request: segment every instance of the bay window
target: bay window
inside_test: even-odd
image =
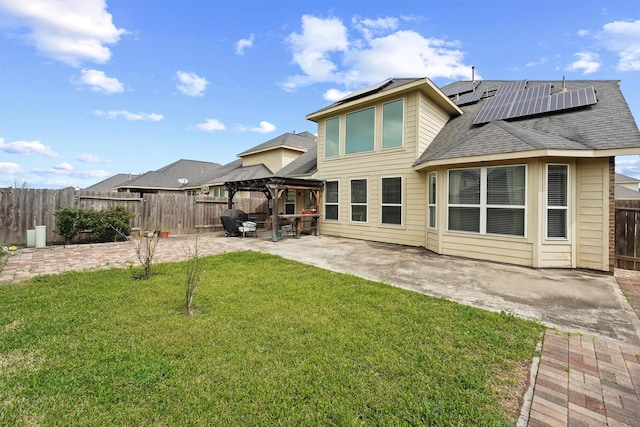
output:
[[[546,203],[547,207],[546,212],[547,219],[546,220],[547,238],[552,239],[566,239],[568,235],[568,165],[562,164],[549,164],[547,167],[547,198]]]
[[[502,166],[449,170],[448,205],[448,230],[525,237],[526,197],[526,166],[518,166]]]
[[[436,228],[436,208],[437,192],[437,179],[436,172],[432,172],[428,174],[428,220],[429,228]]]

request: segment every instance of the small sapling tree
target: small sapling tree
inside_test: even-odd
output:
[[[196,236],[195,244],[193,249],[189,248],[186,250],[187,256],[187,265],[185,279],[185,294],[186,316],[189,317],[192,313],[192,306],[194,297],[202,276],[204,272],[200,263],[199,252],[199,232]]]

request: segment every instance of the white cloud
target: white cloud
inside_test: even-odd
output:
[[[55,158],[59,155],[50,148],[50,147],[43,144],[39,141],[17,141],[5,144],[3,138],[0,138],[0,151],[16,154],[29,155],[40,155],[51,158]]]
[[[258,127],[255,127],[250,130],[254,132],[265,134],[272,132],[276,129],[276,126],[266,121],[261,121]]]
[[[89,86],[91,90],[108,94],[119,93],[124,92],[124,86],[115,78],[107,76],[103,71],[88,69],[82,69],[80,78],[73,81],[77,84]]]
[[[221,131],[226,129],[226,126],[222,123],[216,119],[208,119],[203,123],[198,124],[197,123],[196,128],[200,130],[209,132],[216,131]]]
[[[616,53],[619,58],[616,68],[621,71],[640,71],[640,20],[634,21],[615,21],[604,25],[602,33],[598,36],[603,42],[606,48]]]
[[[585,37],[585,36],[589,35],[589,31],[587,30],[582,29],[577,31],[577,35],[581,37]]]
[[[7,16],[4,22],[9,26],[20,29],[20,37],[33,46],[44,55],[74,66],[78,66],[85,61],[100,63],[107,62],[111,56],[111,52],[107,45],[116,44],[122,35],[127,33],[125,29],[117,28],[112,21],[112,15],[106,11],[106,1],[100,0],[1,0],[0,8]]]
[[[202,96],[209,82],[203,77],[198,76],[194,73],[185,72],[181,71],[177,71],[177,76],[179,83],[177,86],[178,90],[182,93],[189,96]]]
[[[100,162],[100,158],[97,156],[91,154],[85,153],[80,153],[74,158],[79,161],[85,163],[95,163]]]
[[[247,48],[251,48],[253,45],[254,38],[254,34],[251,34],[249,39],[240,39],[236,44],[235,54],[242,56]]]
[[[325,92],[323,96],[324,99],[333,102],[337,101],[343,98],[351,92],[352,91],[343,91],[333,88],[335,89],[330,89]]]
[[[73,170],[73,166],[67,162],[63,162],[55,166],[54,167],[55,170],[59,170],[61,171],[68,172]]]
[[[616,165],[616,172],[629,176],[636,177],[640,180],[640,157],[636,156],[623,156],[619,157],[616,157],[615,161]]]
[[[57,176],[67,176],[79,178],[105,178],[113,175],[113,173],[102,170],[85,170],[77,171],[69,164],[65,162],[50,168],[36,168],[31,170],[31,173],[41,176],[46,176],[50,175]]]
[[[290,34],[287,40],[293,56],[293,62],[299,66],[303,73],[288,77],[282,86],[285,90],[293,90],[306,85],[321,82],[334,82],[349,88],[386,79],[390,77],[412,77],[427,76],[432,79],[441,78],[471,78],[471,67],[463,63],[464,54],[459,48],[460,42],[425,37],[414,31],[398,30],[399,22],[396,18],[385,18],[373,20],[356,18],[352,21],[356,31],[353,35],[339,18],[324,19],[309,15],[303,15],[301,32]]]
[[[0,173],[12,175],[14,175],[22,173],[22,171],[21,167],[17,163],[9,162],[0,162]]]
[[[114,119],[118,117],[123,117],[129,121],[159,121],[163,120],[164,116],[160,114],[152,113],[133,113],[126,110],[111,110],[107,111],[97,110],[93,113],[98,116],[104,116],[110,119]]]
[[[365,38],[369,40],[376,34],[383,34],[388,31],[395,30],[398,26],[398,19],[391,17],[374,19],[360,19],[359,17],[355,17],[352,21],[355,27],[362,33]]]
[[[600,68],[601,64],[600,59],[598,54],[587,52],[580,52],[573,55],[579,58],[569,66],[564,69],[567,71],[579,71],[581,70],[584,75],[596,72]]]

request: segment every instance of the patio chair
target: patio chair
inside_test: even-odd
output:
[[[256,223],[252,221],[244,221],[240,224],[238,228],[241,233],[242,233],[242,237],[245,237],[247,233],[253,233],[255,238],[256,236],[257,238],[257,223]]]
[[[297,237],[296,235],[296,231],[294,226],[293,223],[289,223],[281,226],[282,236],[286,235],[290,237]]]

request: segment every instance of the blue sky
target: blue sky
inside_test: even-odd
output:
[[[621,88],[637,122],[640,118],[640,2],[629,0],[407,1],[345,0],[341,1],[287,0],[0,0],[0,188],[25,183],[31,188],[87,187],[116,173],[145,173],[183,158],[224,163],[236,160],[236,154],[288,131],[316,131],[315,123],[305,120],[305,115],[321,108],[350,91],[392,77],[428,77],[438,85],[470,78],[473,65],[478,79],[621,79]],[[617,171],[640,179],[639,156],[617,158]]]

